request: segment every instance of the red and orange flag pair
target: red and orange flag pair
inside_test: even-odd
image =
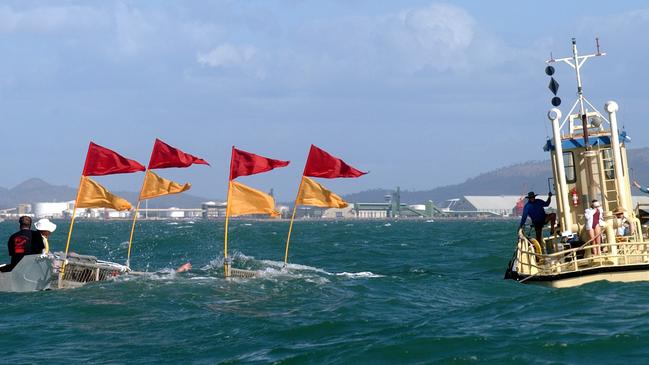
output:
[[[234,181],[237,177],[257,174],[265,172],[281,167],[286,166],[291,162],[272,159],[237,149],[233,146],[232,150],[228,188],[226,215],[224,230],[224,273],[225,277],[231,276],[230,267],[230,261],[228,257],[228,229],[230,216],[236,216],[254,214],[267,214],[273,217],[281,215],[276,211],[274,198],[268,194],[262,192],[241,183]]]
[[[298,194],[296,201],[296,205],[305,205],[321,207],[343,208],[349,206],[344,200],[334,193],[328,190],[320,184],[308,177],[330,178],[355,178],[367,174],[349,165],[342,160],[333,156],[312,144],[308,156]]]
[[[80,185],[75,205],[75,208],[109,208],[117,210],[130,210],[132,207],[130,203],[124,199],[114,195],[101,185],[87,176],[100,176],[116,174],[131,173],[145,170],[144,166],[136,161],[124,157],[114,151],[96,144],[94,142],[90,142],[85,162]]]
[[[287,166],[291,161],[285,161],[272,159],[241,150],[237,149],[233,146],[232,150],[229,183],[227,209],[226,216],[236,216],[252,214],[268,214],[272,216],[279,216],[279,214],[275,209],[275,203],[273,197],[267,194],[238,182],[234,181],[237,177],[263,173],[278,168]]]
[[[152,169],[175,168],[185,168],[195,164],[199,164],[210,165],[207,161],[182,151],[169,145],[156,138],[153,148],[138,199],[135,214],[133,214],[133,218],[127,253],[126,267],[130,267],[130,259],[135,227],[140,207],[141,201],[167,195],[181,193],[190,189],[191,185],[190,183],[181,184],[161,177],[152,171]]]
[[[192,155],[184,152],[165,143],[159,139],[156,138],[142,187],[140,192],[139,201],[171,194],[177,194],[188,190],[192,187],[190,183],[181,184],[163,178],[151,171],[152,169],[173,168],[183,168],[191,166],[193,164],[199,164],[210,165],[207,161]]]
[[[122,156],[114,151],[96,144],[90,141],[88,150],[76,198],[66,243],[65,252],[66,258],[68,253],[77,210],[79,208],[108,208],[118,210],[130,210],[132,207],[128,201],[113,194],[97,182],[89,178],[89,176],[100,176],[116,174],[131,173],[145,170],[144,166],[134,160],[128,159]],[[65,262],[59,274],[62,279],[65,274]]]
[[[288,261],[288,256],[289,246],[294,220],[298,205],[303,205],[332,208],[344,208],[349,205],[340,197],[309,177],[330,178],[355,178],[367,174],[349,165],[341,159],[333,156],[312,144],[309,153],[294,205],[285,248],[284,264],[286,265]]]

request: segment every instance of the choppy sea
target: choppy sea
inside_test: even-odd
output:
[[[282,269],[287,222],[233,221],[230,233],[234,267],[260,271],[258,279],[223,279],[223,222],[199,221],[139,221],[133,251],[132,268],[151,273],[142,277],[127,277],[74,289],[20,294],[0,292],[0,364],[368,364],[580,364],[649,363],[649,282],[625,283],[598,282],[571,289],[554,289],[502,280],[504,271],[514,249],[516,221],[392,221],[389,226],[382,221],[295,222],[288,269]],[[124,263],[130,222],[111,221],[97,222],[80,221],[75,225],[71,251]],[[50,242],[55,250],[63,250],[68,224],[61,221]],[[0,223],[0,237],[4,240],[18,227],[15,222]],[[176,275],[174,268],[191,261],[193,271]],[[0,261],[9,261],[5,247],[0,248]]]

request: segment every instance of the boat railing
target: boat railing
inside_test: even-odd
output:
[[[116,263],[101,260],[97,260],[94,256],[75,255],[67,258],[65,266],[65,270],[62,274],[59,269],[56,273],[58,277],[58,288],[68,288],[81,286],[89,282],[109,280],[130,271],[127,267]]]
[[[243,269],[229,268],[229,273],[228,277],[249,278],[253,278],[258,276],[258,272],[257,271],[247,270]]]
[[[649,265],[649,242],[622,241],[613,243],[593,243],[594,239],[587,242],[579,247],[562,250],[548,254],[538,253],[524,247],[531,247],[531,241],[523,234],[519,234],[519,243],[516,257],[519,265],[518,270],[520,274],[537,276],[542,275],[554,275],[562,273],[588,270],[610,266]]]

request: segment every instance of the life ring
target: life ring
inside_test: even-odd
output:
[[[538,255],[542,255],[543,253],[540,243],[534,238],[529,239],[530,242],[534,248],[535,253]]]

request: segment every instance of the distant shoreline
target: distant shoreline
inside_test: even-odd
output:
[[[349,218],[345,219],[337,218],[300,218],[295,220],[295,222],[389,222],[393,222],[404,221],[411,222],[434,223],[436,221],[515,221],[520,219],[520,217],[497,217],[493,216],[477,217],[448,217],[440,216],[429,218],[375,218],[371,219],[365,218]],[[190,218],[138,218],[138,222],[148,221],[171,222],[176,222],[180,223],[185,222],[207,221],[212,222],[222,222],[226,219],[224,218],[198,218],[194,219]],[[277,222],[290,222],[290,218],[281,218],[269,219],[263,218],[231,217],[231,221]],[[109,222],[126,221],[130,222],[133,220],[126,218],[112,218],[108,219],[88,218],[77,218],[75,222]],[[51,220],[61,222],[71,222],[69,218]],[[11,219],[5,219],[5,222],[11,222]],[[434,222],[427,222],[431,220]]]

